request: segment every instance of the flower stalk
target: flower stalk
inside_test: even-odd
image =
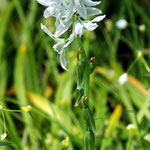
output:
[[[84,79],[83,84],[84,95],[81,101],[81,105],[82,112],[83,117],[86,127],[85,135],[84,136],[84,140],[83,149],[86,150],[90,150],[88,149],[92,150],[94,149],[94,145],[95,137],[94,135],[97,135],[93,113],[90,109],[89,106],[89,92],[90,76],[90,64],[88,60],[87,56],[85,52],[82,44],[81,39],[82,38],[78,37],[77,38],[81,53],[81,59],[83,59],[84,67],[83,75]]]
[[[90,65],[88,61],[88,59],[85,52],[82,44],[81,39],[80,37],[77,37],[78,42],[81,52],[81,58],[83,59],[84,65],[84,73],[83,71],[84,75],[83,73],[84,79],[84,87],[83,85],[84,90],[84,94],[83,107],[85,107],[86,108],[89,104],[88,100],[89,98],[89,88],[90,74]]]

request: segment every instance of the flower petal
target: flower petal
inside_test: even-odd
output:
[[[74,25],[74,31],[75,29],[74,33],[75,31],[75,36],[79,35],[81,37],[83,33],[83,25],[78,21],[76,21]]]
[[[37,0],[38,2],[39,3],[44,6],[49,6],[56,3],[55,0]]]
[[[91,8],[87,8],[87,16],[92,16],[101,14],[103,12],[101,10],[93,7],[89,7]]]
[[[67,61],[65,57],[65,50],[66,52],[65,48],[64,50],[60,56],[60,63],[63,69],[67,71],[68,71],[67,67],[66,69]]]
[[[95,30],[98,26],[96,23],[92,23],[91,21],[86,21],[88,22],[83,22],[83,26],[88,30],[91,31]]]
[[[99,16],[93,19],[91,22],[99,22],[104,19],[106,15],[102,15],[104,16]]]
[[[70,45],[74,39],[74,35],[75,37],[74,33],[73,33],[69,36],[68,41],[63,47],[65,48],[68,47],[69,43]]]
[[[56,8],[53,4],[52,6],[49,6],[44,12],[44,17],[47,18],[51,16],[54,16]]]
[[[67,13],[66,17],[65,22],[67,22],[72,18],[74,11],[74,4],[72,0],[71,2],[67,10],[68,10]]]
[[[56,33],[55,31],[54,37],[58,37],[67,31],[71,25],[72,24],[70,20],[69,22],[63,22],[63,25],[61,24],[60,23],[56,29]]]
[[[62,39],[62,40],[55,44],[53,47],[56,52],[58,52],[58,54],[62,54],[63,50],[64,52],[64,47],[63,47],[65,43],[65,40]]]
[[[90,6],[95,6],[100,4],[102,2],[98,1],[100,2],[94,2],[91,0],[83,0],[84,4]]]
[[[87,19],[87,13],[86,8],[83,3],[84,2],[80,1],[80,5],[75,3],[76,9],[79,14],[82,18]]]
[[[54,35],[48,30],[46,26],[41,23],[41,29],[47,34],[54,40],[55,40]]]

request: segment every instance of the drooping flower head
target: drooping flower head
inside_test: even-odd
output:
[[[41,24],[41,27],[44,31],[46,33],[57,43],[53,46],[54,50],[60,54],[60,59],[61,65],[66,71],[67,60],[66,62],[65,55],[66,47],[73,41],[75,37],[79,36],[80,37],[82,36],[85,29],[91,31],[95,30],[98,26],[97,23],[105,18],[105,15],[99,16],[98,16],[92,20],[87,20],[89,16],[93,16],[98,15],[102,13],[101,10],[98,9],[94,7],[92,7],[101,3],[99,2],[95,2],[91,0],[36,0],[42,5],[48,7],[44,12],[44,17],[46,18],[51,17],[55,17],[56,19],[55,23],[56,27],[56,30],[54,34],[53,34],[49,31],[45,25]],[[72,31],[68,39],[63,39],[59,37],[71,28],[72,26]]]

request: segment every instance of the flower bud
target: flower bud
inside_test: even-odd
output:
[[[21,107],[21,108],[24,112],[28,112],[32,110],[32,106],[28,105],[27,107]]]
[[[69,137],[65,137],[67,138],[63,140],[61,144],[65,147],[68,147],[70,142]]]

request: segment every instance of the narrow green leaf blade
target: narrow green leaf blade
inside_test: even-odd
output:
[[[4,146],[9,145],[12,143],[6,142],[0,142],[0,146]]]

